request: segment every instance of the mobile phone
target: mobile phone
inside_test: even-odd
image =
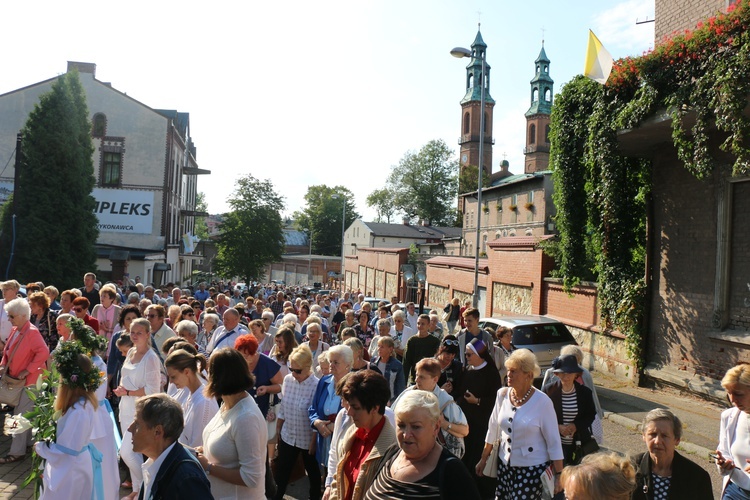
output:
[[[714,460],[718,460],[718,455],[714,453],[709,453],[709,458],[710,458]]]

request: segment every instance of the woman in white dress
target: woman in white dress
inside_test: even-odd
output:
[[[221,397],[223,401],[220,410],[204,429],[203,437],[204,445],[195,449],[198,453],[197,457],[207,474],[211,484],[211,492],[215,499],[265,500],[265,478],[267,429],[265,420],[262,413],[253,399],[247,392],[253,385],[253,377],[242,354],[235,349],[221,348],[212,353],[209,363],[209,383],[205,390],[208,397]]]
[[[137,498],[143,479],[141,467],[143,463],[143,456],[132,449],[132,434],[127,430],[135,416],[135,401],[139,397],[159,392],[161,384],[161,362],[158,356],[151,346],[150,324],[146,318],[138,318],[131,323],[130,337],[134,345],[129,351],[121,370],[121,380],[114,393],[121,398],[119,409],[119,418],[123,434],[120,455],[130,470],[133,492],[128,497],[132,499]]]
[[[36,453],[46,460],[43,478],[43,490],[40,498],[47,500],[64,500],[76,498],[97,499],[103,498],[103,484],[100,468],[98,474],[94,474],[96,462],[101,462],[101,455],[90,440],[96,417],[95,412],[98,407],[95,392],[103,377],[85,353],[83,346],[77,342],[66,342],[54,353],[60,376],[60,384],[55,401],[55,409],[63,413],[57,424],[56,440],[52,443],[38,442],[34,446]]]
[[[204,382],[200,374],[200,368],[206,365],[205,357],[201,354],[193,354],[183,349],[178,349],[171,352],[165,361],[165,365],[169,379],[178,389],[185,389],[188,394],[186,399],[181,403],[184,417],[184,428],[178,442],[191,448],[203,445],[203,430],[218,411],[218,405],[215,398],[204,396]]]

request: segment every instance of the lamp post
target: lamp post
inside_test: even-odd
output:
[[[309,229],[308,233],[309,237],[309,248],[308,271],[308,285],[309,287],[312,283],[313,279],[312,278],[311,264],[312,260],[312,242],[313,236],[312,229]]]
[[[481,65],[480,83],[481,87],[480,94],[480,125],[479,148],[478,184],[477,199],[477,218],[475,248],[474,279],[472,305],[477,309],[479,296],[478,291],[478,278],[480,247],[481,207],[482,199],[484,147],[485,123],[485,84],[486,80],[485,71],[485,63],[486,55],[482,50],[478,51],[480,57]],[[460,47],[456,47],[450,51],[452,56],[459,58],[469,57],[473,58],[472,52],[466,48]]]
[[[341,289],[342,297],[344,292],[345,270],[345,249],[344,245],[345,229],[346,201],[346,197],[336,194],[332,194],[331,197],[333,199],[342,199],[342,215],[341,244],[341,268],[340,272],[341,278]]]

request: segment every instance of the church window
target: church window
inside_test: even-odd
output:
[[[548,73],[548,65],[544,65],[544,73]]]
[[[470,131],[470,115],[467,111],[464,115],[463,133],[467,135]]]
[[[546,88],[544,94],[544,98],[546,102],[551,102],[552,97],[551,90],[552,89]]]
[[[486,136],[488,130],[488,126],[489,120],[488,113],[485,112],[484,117],[484,132]]]
[[[534,88],[532,92],[532,102],[534,102],[538,101],[539,97],[539,93],[538,89]]]
[[[537,65],[536,68],[536,73],[538,74],[540,71],[540,65]]]
[[[531,124],[529,127],[529,134],[528,143],[531,144],[535,144],[536,128],[535,124]]]

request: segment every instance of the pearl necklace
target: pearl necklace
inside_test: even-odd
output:
[[[533,385],[532,385],[521,399],[518,399],[517,396],[515,388],[514,387],[511,395],[514,406],[521,406],[530,396],[531,395],[534,388]]]

